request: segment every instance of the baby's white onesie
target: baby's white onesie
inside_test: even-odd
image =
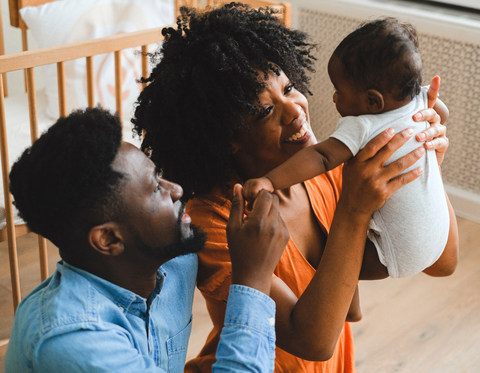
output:
[[[368,237],[375,245],[381,262],[386,266],[391,277],[406,277],[420,272],[437,261],[445,247],[449,232],[449,214],[443,185],[434,149],[427,150],[424,156],[406,171],[419,167],[424,169],[420,177],[393,193],[382,208],[374,212],[369,226]],[[354,156],[374,137],[386,129],[393,128],[397,133],[406,128],[412,128],[415,135],[429,127],[429,122],[414,122],[412,116],[418,111],[427,107],[427,88],[423,87],[421,93],[405,106],[383,114],[342,117],[338,122],[336,130],[331,136],[344,143],[351,151]],[[423,145],[413,137],[393,154],[386,164],[387,165]]]

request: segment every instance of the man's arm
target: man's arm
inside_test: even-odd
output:
[[[244,217],[244,202],[241,185],[235,185],[231,211],[227,229],[227,236],[232,264],[232,283],[228,300],[225,321],[216,355],[217,362],[213,366],[213,372],[273,372],[275,355],[275,304],[269,296],[273,272],[288,241],[289,233],[279,213],[278,197],[265,192],[259,193],[248,219]]]
[[[275,302],[263,293],[250,287],[238,285],[231,285],[226,311],[225,320],[216,354],[216,361],[211,370],[216,373],[225,372],[273,372],[275,356]]]

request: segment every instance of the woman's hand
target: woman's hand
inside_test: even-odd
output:
[[[343,171],[343,189],[338,208],[346,208],[352,214],[357,214],[370,217],[372,213],[382,207],[385,202],[393,192],[417,178],[422,172],[422,168],[417,168],[401,175],[400,174],[417,161],[425,153],[422,147],[417,149],[385,167],[385,164],[392,154],[412,137],[413,133],[411,129],[404,130],[395,135],[393,129],[388,129],[375,137],[354,157],[345,163]]]
[[[428,108],[420,111],[413,116],[414,122],[427,121],[430,123],[430,127],[424,131],[417,134],[416,137],[417,141],[425,142],[425,148],[436,150],[437,161],[440,166],[443,161],[444,157],[449,145],[449,141],[446,135],[446,128],[443,124],[448,116],[448,110],[444,103],[437,99],[438,93],[440,86],[440,79],[437,75],[432,81],[428,93]]]

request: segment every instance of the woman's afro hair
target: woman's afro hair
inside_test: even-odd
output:
[[[117,210],[119,203],[115,192],[121,181],[122,175],[112,169],[111,165],[116,156],[122,140],[122,132],[121,125],[117,117],[100,108],[90,108],[72,112],[69,116],[61,118],[29,148],[25,151],[12,167],[10,175],[10,190],[14,197],[14,203],[20,214],[31,230],[49,239],[58,246],[68,250],[68,245],[79,238],[86,240],[86,233],[93,226],[104,222]]]
[[[279,74],[282,69],[298,90],[305,94],[309,93],[307,71],[313,71],[314,57],[310,54],[315,45],[308,43],[306,34],[286,27],[275,10],[266,8],[255,9],[240,3],[231,3],[218,8],[211,8],[204,12],[183,7],[177,21],[177,28],[163,28],[165,39],[162,46],[151,58],[155,66],[149,78],[141,81],[149,83],[139,97],[132,123],[137,134],[144,137],[142,148],[151,155],[151,159],[169,180],[179,183],[183,187],[185,200],[195,194],[207,193],[217,186],[225,186],[232,174],[233,165],[230,141],[240,129],[245,129],[244,118],[257,112],[258,94],[264,86],[263,80],[271,73]]]
[[[361,88],[365,90],[370,89],[376,89],[383,93],[389,93],[396,101],[402,101],[408,98],[412,99],[420,92],[422,81],[423,67],[418,49],[419,45],[415,28],[410,23],[402,23],[392,17],[386,17],[361,24],[358,28],[347,36],[337,47],[332,55],[342,62],[345,75]]]

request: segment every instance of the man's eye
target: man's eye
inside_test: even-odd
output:
[[[294,88],[295,87],[294,84],[289,84],[285,89],[285,94],[286,94],[292,91]]]
[[[158,168],[155,170],[155,174],[156,180],[160,180],[162,178],[163,174],[163,170]],[[157,181],[154,191],[154,192],[158,192],[161,188],[161,185],[159,181]]]

